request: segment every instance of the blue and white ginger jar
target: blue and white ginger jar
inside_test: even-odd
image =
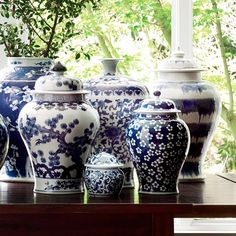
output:
[[[173,100],[175,102],[177,109],[181,110],[180,118],[184,120],[190,129],[191,139],[190,149],[186,160],[182,169],[180,179],[181,181],[200,182],[204,181],[203,164],[209,146],[220,117],[221,105],[220,96],[214,87],[209,83],[202,80],[200,75],[201,69],[199,69],[193,60],[185,59],[183,52],[175,52],[172,57],[159,64],[158,73],[158,81],[154,84],[151,85],[152,92],[159,91],[161,92],[161,98],[165,98]]]
[[[33,165],[34,175],[35,179],[34,192],[54,194],[66,194],[83,192],[83,174],[84,164],[91,150],[91,146],[99,126],[99,117],[97,111],[88,103],[84,99],[86,91],[82,90],[82,84],[80,80],[66,77],[64,75],[66,68],[58,62],[52,69],[53,74],[41,77],[36,81],[33,101],[30,102],[24,106],[19,115],[19,130],[26,146]]]
[[[90,196],[111,197],[118,196],[123,187],[124,179],[124,174],[121,169],[123,166],[115,156],[104,152],[99,153],[90,157],[85,165],[86,166],[84,175],[84,179],[86,187]]]
[[[139,193],[158,194],[174,194],[178,193],[178,179],[180,171],[188,152],[190,140],[190,134],[187,126],[183,120],[179,119],[178,114],[180,111],[176,109],[175,105],[171,100],[152,98],[144,100],[141,104],[140,108],[136,110],[137,116],[132,121],[127,130],[127,134],[130,148],[133,156],[133,161],[137,172],[139,183]]]
[[[8,128],[10,139],[8,152],[3,166],[0,172],[0,180],[9,181],[25,182],[28,181],[33,182],[33,176],[32,169],[27,151],[18,131],[17,124],[17,119],[20,111],[24,105],[32,100],[30,92],[34,87],[36,79],[47,73],[52,64],[50,59],[46,58],[20,57],[22,58],[14,57],[8,57],[8,67],[0,71],[0,110],[4,120]]]
[[[126,129],[133,116],[133,112],[141,101],[147,97],[148,93],[147,88],[136,81],[116,74],[116,67],[120,59],[108,58],[101,61],[104,67],[104,76],[97,78],[87,80],[84,85],[86,89],[90,91],[88,98],[91,103],[99,112],[101,125],[95,141],[92,153],[95,154],[104,151],[116,156],[121,163],[124,164],[123,170],[125,175],[124,187],[134,187],[133,176],[133,165],[130,152],[126,138]]]

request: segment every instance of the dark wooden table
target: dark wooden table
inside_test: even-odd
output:
[[[156,195],[138,194],[137,189],[124,189],[119,198],[88,198],[87,194],[57,195],[53,195],[33,194],[33,184],[25,183],[0,183],[0,236],[25,235],[35,236],[56,235],[71,236],[75,235],[84,236],[114,236],[119,235],[123,236],[127,235],[144,236],[167,236],[174,235],[174,224],[173,222],[175,217],[236,217],[236,183],[215,175],[211,175],[206,178],[205,183],[179,183],[180,194],[176,195]]]

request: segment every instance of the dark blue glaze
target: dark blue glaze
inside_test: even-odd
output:
[[[21,67],[21,64],[17,63],[17,67],[12,66],[1,71],[0,76],[1,83],[0,84],[0,109],[1,113],[8,124],[8,128],[10,139],[9,148],[7,156],[4,165],[4,172],[2,173],[0,178],[4,179],[8,177],[19,178],[32,178],[33,176],[32,171],[25,146],[21,138],[17,128],[17,119],[20,111],[25,104],[32,100],[32,95],[31,97],[30,92],[34,87],[35,82],[40,76],[45,75],[51,64],[51,61],[43,61],[41,66],[37,67],[33,66],[25,66]]]
[[[188,145],[189,138],[186,126],[182,122],[171,119],[167,120],[149,117],[144,118],[138,117],[132,121],[128,129],[128,140],[133,156],[133,161],[137,172],[140,185],[138,190],[142,192],[153,193],[160,192],[167,193],[177,193],[177,181],[180,170],[186,156],[186,152]]]
[[[209,116],[215,113],[216,107],[216,102],[214,98],[202,99],[192,99],[188,98],[190,99],[182,99],[180,100],[176,99],[174,100],[177,108],[180,109],[182,114],[189,114],[193,112],[198,112],[200,117],[207,116]]]

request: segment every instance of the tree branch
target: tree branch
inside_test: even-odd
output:
[[[221,25],[220,18],[216,1],[215,0],[211,0],[212,6],[212,8],[214,12],[216,17],[216,20],[217,36],[220,48],[222,61],[223,61],[224,71],[227,83],[227,86],[229,94],[229,112],[233,113],[234,109],[234,101],[233,90],[230,75],[229,69],[227,63],[226,55],[225,50],[223,39],[223,37]]]
[[[50,28],[52,28],[52,26],[50,26],[47,22],[41,15],[42,14],[37,15],[42,19],[40,20],[44,20],[42,21]],[[28,0],[30,4],[34,10],[36,12],[37,12],[37,8],[35,7],[31,1],[32,0]]]
[[[57,9],[56,14],[54,20],[54,21],[53,25],[51,29],[52,29],[51,32],[48,42],[46,43],[47,45],[46,49],[43,54],[45,56],[43,57],[48,57],[50,49],[53,39],[54,36],[56,32],[56,28],[58,23],[59,13]]]
[[[17,6],[21,11],[24,17],[24,19],[27,23],[28,27],[30,27],[35,33],[39,38],[39,39],[45,43],[47,43],[47,41],[39,35],[39,34],[30,22],[29,18],[27,18],[29,17],[25,15],[27,14],[25,14],[23,9],[18,5],[20,4],[15,3]]]

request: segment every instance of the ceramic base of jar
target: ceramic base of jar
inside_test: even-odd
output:
[[[179,178],[179,182],[195,182],[193,183],[197,182],[195,183],[200,182],[205,182],[205,177],[204,175],[193,177],[195,176],[182,176],[182,174]]]
[[[21,177],[23,178],[17,177],[1,176],[0,177],[0,181],[4,182],[8,182],[23,183],[33,183],[34,181],[34,179],[33,178],[29,178],[25,177],[26,178]]]
[[[134,172],[134,168],[132,167],[123,167],[121,168],[124,173],[125,179],[124,177],[124,181],[123,188],[134,188],[134,176],[133,178],[134,173],[132,172]]]
[[[157,195],[174,195],[179,194],[179,191],[171,192],[151,192],[139,190],[139,193],[142,194]]]
[[[35,180],[34,192],[36,193],[51,194],[73,194],[82,193],[84,192],[84,188],[82,179],[54,179],[40,178],[36,177]]]

